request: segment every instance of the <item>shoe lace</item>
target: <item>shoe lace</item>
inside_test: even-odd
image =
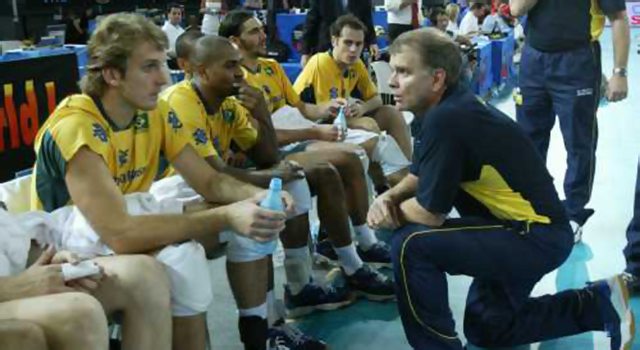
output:
[[[283,331],[287,337],[288,338],[296,345],[301,345],[305,343],[308,339],[308,337],[301,331],[295,327],[291,325],[287,324],[284,324],[280,326],[281,331]]]

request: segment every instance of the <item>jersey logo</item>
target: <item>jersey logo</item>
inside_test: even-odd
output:
[[[93,136],[100,140],[101,142],[106,143],[107,143],[108,139],[107,134],[105,130],[100,124],[95,123],[91,126],[93,126]]]
[[[118,160],[119,166],[122,166],[128,162],[129,154],[128,155],[129,150],[118,150]]]
[[[142,113],[144,114],[137,115],[134,121],[134,130],[136,133],[146,131],[148,131],[149,127],[149,121],[148,114],[146,113]]]
[[[223,110],[222,113],[223,121],[228,124],[232,124],[235,118],[235,114],[234,111],[230,110]]]
[[[194,139],[196,145],[199,145],[206,144],[208,140],[206,133],[203,129],[199,128],[197,128],[192,135]]]
[[[273,69],[271,67],[267,67],[265,68],[265,72],[268,76],[272,76],[274,73]]]
[[[331,99],[335,99],[338,98],[338,91],[336,87],[332,87],[330,90],[330,97]]]
[[[183,127],[183,125],[177,116],[174,111],[169,111],[168,116],[168,122],[171,126],[174,131],[175,131]]]

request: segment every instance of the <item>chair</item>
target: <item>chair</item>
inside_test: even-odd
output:
[[[380,94],[384,105],[396,105],[393,96],[393,92],[388,83],[391,73],[391,67],[388,62],[382,61],[375,61],[370,64],[370,68],[373,81],[376,83],[378,91]],[[406,123],[409,126],[414,119],[414,116],[412,112],[404,111],[402,113]]]

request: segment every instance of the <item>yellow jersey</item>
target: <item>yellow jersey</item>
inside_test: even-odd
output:
[[[242,150],[247,151],[257,143],[258,130],[252,125],[250,112],[240,104],[238,100],[232,97],[226,98],[218,110],[210,110],[204,98],[191,81],[184,81],[171,87],[161,94],[161,99],[165,100],[180,117],[190,138],[191,142],[201,157],[219,156],[226,161],[230,155],[232,141]]]
[[[310,58],[303,70],[294,83],[294,90],[304,102],[316,104],[326,102],[336,98],[356,98],[365,101],[369,100],[377,95],[377,90],[370,77],[364,63],[360,60],[345,70],[341,69],[329,52],[324,52],[317,54]]]
[[[80,148],[86,147],[102,157],[115,183],[123,194],[148,191],[159,169],[161,154],[171,162],[188,144],[189,140],[181,121],[165,102],[159,101],[157,108],[151,111],[137,111],[130,125],[122,129],[115,126],[105,113],[99,100],[83,94],[69,96],[60,103],[39,131],[35,141],[36,160],[32,184],[31,209],[51,211],[72,203],[65,181],[66,166]]]
[[[301,102],[300,98],[293,88],[293,87],[280,64],[276,61],[272,59],[259,58],[256,70],[252,71],[244,66],[242,67],[247,83],[252,86],[259,89],[263,92],[270,113],[274,112],[286,105],[297,107]]]

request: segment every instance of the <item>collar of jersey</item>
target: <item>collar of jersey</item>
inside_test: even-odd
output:
[[[107,122],[111,129],[116,132],[126,130],[133,126],[135,122],[135,115],[137,115],[137,111],[132,118],[128,125],[122,128],[118,127],[112,119],[107,113],[100,98],[94,96],[90,96],[92,99],[98,110]]]

